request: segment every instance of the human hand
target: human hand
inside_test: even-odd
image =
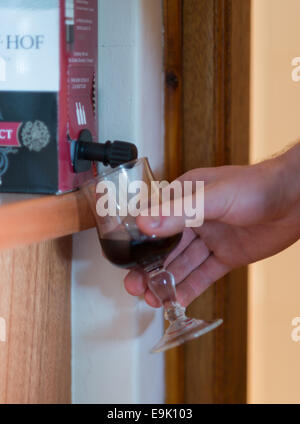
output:
[[[185,217],[160,217],[159,225],[149,217],[138,217],[137,223],[141,231],[149,235],[155,235],[159,237],[166,237],[183,231],[183,240],[167,260],[167,268],[175,277],[178,301],[184,306],[188,305],[212,284],[234,268],[249,264],[276,254],[298,240],[300,233],[300,207],[299,190],[293,180],[293,169],[291,155],[285,155],[251,166],[231,166],[192,170],[180,177],[179,181],[205,181],[204,225],[194,228],[184,228]],[[146,301],[150,306],[157,307],[161,306],[158,300],[147,287],[147,278],[144,270],[136,269],[129,273],[125,279],[125,287],[130,294],[137,296],[144,295]]]

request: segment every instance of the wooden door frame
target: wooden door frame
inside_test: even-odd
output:
[[[164,0],[165,56],[165,149],[167,177],[171,180],[189,169],[207,166],[216,166],[248,163],[249,151],[250,113],[250,30],[251,0]],[[189,312],[192,316],[210,318],[218,316],[224,318],[224,325],[196,342],[189,343],[166,354],[166,403],[246,403],[247,359],[247,268],[234,271],[215,284],[191,305]]]

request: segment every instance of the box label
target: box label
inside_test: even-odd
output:
[[[35,0],[0,0],[0,17],[1,21],[0,30],[0,90],[3,91],[58,92],[59,88],[59,0],[43,0],[39,1]]]
[[[17,122],[19,123],[11,122],[1,122],[0,120],[0,146],[3,147],[3,146],[8,147],[20,147],[21,145],[19,141],[19,130],[22,124],[23,123]]]
[[[58,183],[58,163],[57,140],[58,116],[58,93],[16,92],[9,91],[1,92],[0,101],[0,178],[1,182],[0,191],[9,192],[21,192],[26,193],[34,192],[45,193],[57,191]]]

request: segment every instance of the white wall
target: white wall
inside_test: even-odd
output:
[[[73,245],[72,288],[72,389],[73,403],[162,403],[164,399],[164,369],[163,354],[150,355],[148,351],[161,335],[163,330],[163,321],[161,311],[155,311],[145,305],[144,301],[133,298],[125,292],[122,282],[125,272],[109,264],[101,255],[99,243],[94,229],[75,236]],[[100,140],[117,139],[132,141],[138,145],[140,156],[148,156],[154,170],[160,172],[163,162],[163,130],[162,13],[161,0],[99,0],[99,65],[100,87],[99,97],[100,109]]]

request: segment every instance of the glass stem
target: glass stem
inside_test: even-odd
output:
[[[155,268],[148,271],[149,275],[149,279],[148,286],[152,292],[159,300],[162,304],[164,308],[164,316],[171,324],[176,321],[186,319],[185,308],[180,305],[177,301],[176,296],[176,289],[175,280],[173,274],[164,269],[165,268],[161,265]]]

